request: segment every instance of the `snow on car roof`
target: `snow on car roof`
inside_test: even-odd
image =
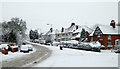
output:
[[[89,45],[93,47],[100,47],[101,45],[98,41],[96,42],[90,42]]]
[[[0,50],[2,48],[8,47],[8,44],[1,44],[0,46]]]

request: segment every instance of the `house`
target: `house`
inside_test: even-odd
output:
[[[43,34],[42,33],[42,38],[46,40],[44,41],[47,43],[53,43],[51,42],[55,41],[56,34],[56,30],[53,30],[51,27],[50,30],[46,32]]]
[[[71,23],[71,26],[67,28],[63,28],[63,26],[61,31],[60,31],[56,34],[57,36],[56,35],[56,40],[60,41],[58,42],[62,41],[66,41],[71,40],[73,32],[77,30],[78,29],[78,25],[75,25],[75,23]]]
[[[93,30],[90,28],[86,26],[79,26],[77,30],[73,32],[73,35],[72,40],[76,40],[79,41],[80,40],[80,36],[83,28],[84,30],[85,28],[85,30],[87,37],[88,42],[90,39],[89,34],[91,34]]]
[[[120,33],[118,33],[118,27],[120,27],[119,25],[115,24],[115,22],[113,19],[110,24],[111,25],[100,25],[96,26],[95,30],[89,35],[91,40],[89,41],[98,41],[103,45],[104,45],[106,49],[117,48],[118,48],[118,47],[120,44]]]

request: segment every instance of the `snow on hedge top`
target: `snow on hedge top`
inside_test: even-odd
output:
[[[78,41],[74,40],[71,40],[67,41],[61,41],[61,43],[69,43],[74,44],[78,44]]]
[[[91,42],[88,44],[92,47],[100,47],[101,45],[98,41],[96,42]]]

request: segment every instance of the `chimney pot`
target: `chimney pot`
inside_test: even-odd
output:
[[[115,21],[113,20],[111,20],[110,27],[111,25],[114,29],[115,27]]]

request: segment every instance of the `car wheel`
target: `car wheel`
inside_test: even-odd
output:
[[[19,51],[22,52],[22,50]]]

